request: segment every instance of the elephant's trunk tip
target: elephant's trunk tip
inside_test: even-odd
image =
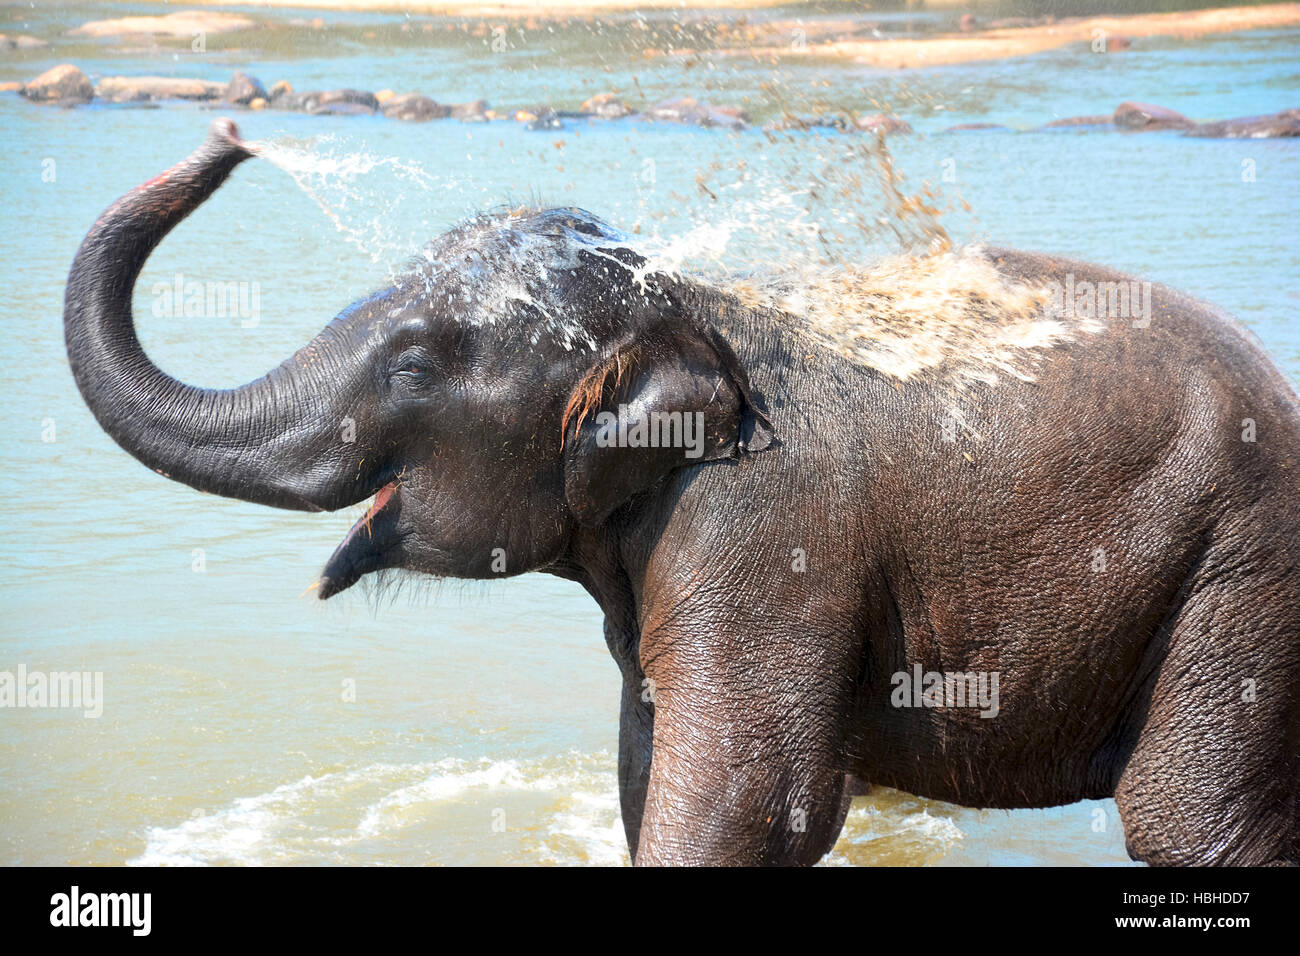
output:
[[[256,145],[243,141],[240,137],[239,129],[234,121],[227,117],[220,117],[213,121],[209,129],[208,143],[224,151],[228,150],[244,154],[246,156],[254,156],[258,150]]]

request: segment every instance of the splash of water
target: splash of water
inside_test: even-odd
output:
[[[954,245],[941,220],[954,209],[932,185],[926,182],[911,192],[882,136],[767,130],[762,148],[730,166],[716,160],[696,173],[697,201],[683,203],[689,223],[686,234],[707,228],[726,234],[728,246],[714,250],[713,261],[734,275],[771,268],[790,270],[861,264],[900,253],[919,258],[948,251]]]
[[[614,758],[611,754],[571,752],[532,760],[467,759],[451,757],[427,763],[369,765],[300,778],[207,812],[197,810],[185,821],[147,828],[145,848],[127,865],[275,865],[410,861],[411,833],[458,808],[477,807],[483,820],[491,820],[493,810],[507,806],[514,835],[508,844],[542,862],[564,864],[595,862],[608,865],[626,864],[628,856],[619,816]],[[527,827],[513,822],[528,819]]]
[[[959,387],[974,383],[996,384],[1001,374],[1032,382],[1035,353],[1080,333],[1098,330],[1092,323],[1069,323],[1050,309],[1046,289],[1010,278],[998,271],[978,246],[923,255],[898,255],[867,266],[805,267],[793,274],[785,272],[733,281],[728,287],[745,302],[790,315],[807,338],[851,360],[902,381],[939,366],[948,366],[950,380]]]
[[[382,157],[362,150],[348,149],[331,134],[303,141],[288,138],[251,144],[259,156],[287,173],[295,183],[317,206],[348,243],[373,262],[395,262],[413,248],[411,237],[401,235],[394,230],[395,212],[411,192],[417,195],[431,188],[455,188],[455,184],[442,182],[417,162],[391,157]]]
[[[851,262],[905,251],[916,255],[944,251],[953,245],[941,223],[940,198],[928,183],[910,195],[882,136],[816,135],[768,131],[763,146],[748,158],[729,166],[716,161],[695,172],[698,193],[693,200],[670,189],[637,187],[629,222],[620,222],[640,241],[636,251],[650,256],[663,272],[738,273],[775,266],[794,267]],[[423,246],[430,236],[405,236],[393,227],[395,210],[405,201],[431,190],[466,196],[483,195],[487,207],[501,207],[505,198],[471,173],[459,178],[440,168],[435,175],[419,162],[353,148],[333,133],[304,140],[287,138],[255,144],[260,156],[286,172],[348,242],[373,262],[401,260]],[[594,212],[609,217],[620,210],[598,209]]]
[[[767,132],[767,147],[728,167],[714,161],[694,176],[699,194],[693,202],[668,189],[635,196],[637,219],[630,236],[600,224],[592,233],[515,230],[520,218],[536,213],[530,206],[462,228],[459,242],[430,244],[393,228],[395,208],[409,195],[417,197],[436,187],[473,194],[475,184],[448,183],[415,162],[345,148],[330,135],[305,143],[283,141],[259,145],[262,156],[287,172],[351,244],[373,261],[393,263],[423,245],[423,294],[446,305],[464,321],[492,323],[523,311],[535,316],[533,337],[548,329],[567,348],[596,346],[553,294],[560,270],[576,267],[580,250],[601,257],[647,291],[656,276],[691,275],[737,294],[744,302],[785,312],[815,344],[902,380],[943,364],[949,366],[957,383],[996,382],[999,373],[1030,380],[1033,352],[1069,338],[1075,330],[1044,312],[1041,291],[1003,277],[976,249],[956,249],[942,223],[942,198],[927,182],[910,192],[882,136]],[[617,249],[634,250],[639,262],[616,254]],[[662,208],[674,213],[661,229]]]
[[[665,242],[648,244],[653,267],[675,271],[692,261],[690,256],[663,254],[703,237],[713,267],[709,280],[749,304],[782,312],[813,347],[821,347],[901,381],[943,366],[947,382],[960,391],[975,383],[996,384],[1001,375],[1031,382],[1041,350],[1098,328],[1088,323],[1067,322],[1047,308],[1047,290],[1000,273],[978,245],[955,247],[942,218],[967,204],[947,202],[929,182],[909,189],[882,136],[768,133],[770,148],[730,170],[715,162],[697,177],[706,198],[691,209],[692,227]]]

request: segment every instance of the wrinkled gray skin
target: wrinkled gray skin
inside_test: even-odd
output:
[[[791,317],[746,307],[704,284],[656,275],[641,285],[625,265],[641,261],[597,220],[571,209],[480,219],[441,238],[409,278],[350,309],[268,377],[233,391],[201,391],[166,377],[141,352],[130,317],[130,291],[149,250],[250,155],[225,120],[198,153],[111,207],[88,234],[70,274],[64,320],[71,367],[87,403],[109,434],[151,468],[204,490],[286,508],[335,509],[378,494],[365,531],[354,529],[325,567],[322,598],[384,568],[467,577],[491,577],[493,549],[504,549],[508,574],[542,570],[581,582],[605,611],[605,638],[624,676],[619,765],[624,823],[636,863],[813,863],[835,843],[851,791],[865,781],[976,807],[1039,807],[1115,795],[1131,855],[1154,864],[1259,864],[1300,862],[1300,535],[1300,416],[1295,395],[1252,339],[1220,311],[1157,285],[1149,329],[1121,321],[1041,352],[1033,380],[971,386],[961,401],[981,440],[943,441],[951,400],[941,369],[900,382],[804,340]],[[688,461],[680,448],[605,448],[596,443],[596,413],[622,404],[705,414],[706,454]],[[1000,711],[892,706],[893,673],[927,670],[998,672]],[[1018,252],[988,253],[1001,271],[1029,279],[1122,279],[1095,266]],[[355,440],[340,439],[342,419],[355,422]],[[1242,441],[1244,419],[1253,419],[1256,441]]]

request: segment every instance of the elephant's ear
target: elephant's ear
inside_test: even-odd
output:
[[[765,450],[775,443],[771,421],[754,402],[746,372],[728,343],[713,329],[658,329],[642,335],[587,372],[571,394],[562,423],[566,500],[582,525],[600,524],[617,508],[676,469]]]

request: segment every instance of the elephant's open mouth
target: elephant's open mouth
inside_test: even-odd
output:
[[[393,480],[379,490],[367,511],[352,527],[326,564],[319,583],[319,598],[325,600],[350,587],[366,574],[386,567],[385,556],[396,539],[396,524],[399,511],[398,481]]]

